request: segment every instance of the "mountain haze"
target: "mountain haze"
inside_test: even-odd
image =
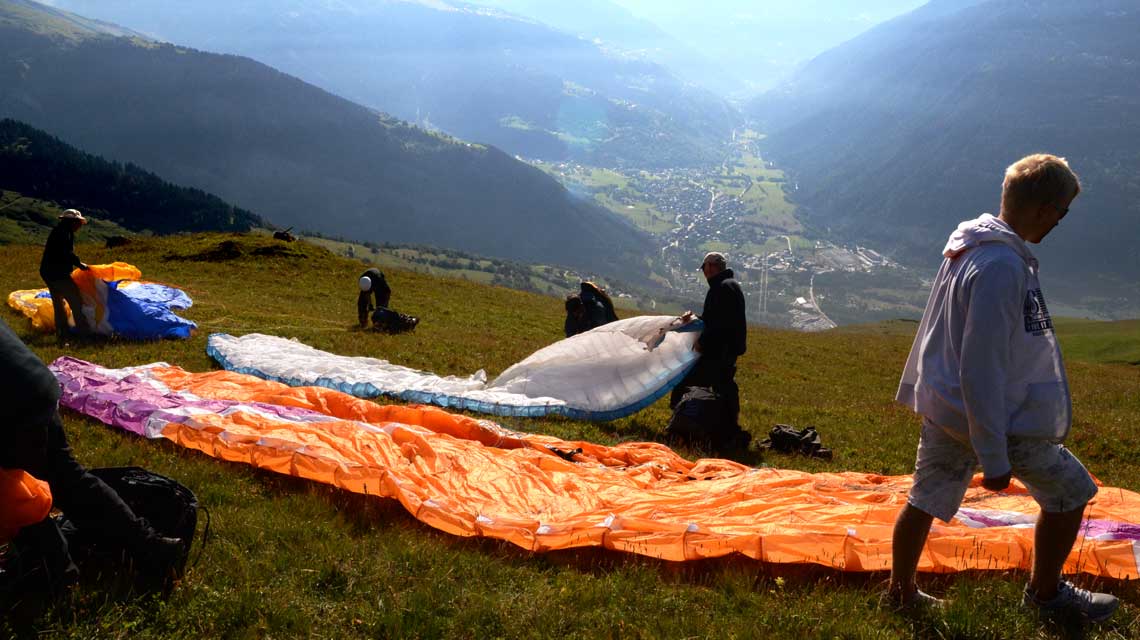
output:
[[[1136,295],[1135,284],[1140,277],[1140,253],[1135,250],[1140,203],[1140,22],[1140,7],[1131,0],[1091,0],[1075,3],[1056,0],[936,0],[913,12],[884,24],[819,57],[785,85],[754,102],[751,110],[769,136],[763,143],[771,157],[787,169],[799,187],[795,194],[810,222],[839,236],[862,240],[911,261],[932,262],[956,222],[984,211],[998,212],[1003,168],[1023,155],[1041,150],[1066,156],[1083,181],[1084,191],[1060,229],[1036,250],[1051,276],[1082,280],[1083,294],[1097,288],[1104,297]],[[1132,288],[1130,292],[1115,289],[1112,277]]]
[[[681,0],[612,0],[637,16],[651,21],[663,30],[713,61],[728,73],[744,81],[724,94],[746,99],[772,87],[813,57],[856,36],[877,24],[923,4],[924,0],[797,0]]]
[[[422,243],[526,261],[573,265],[597,272],[620,271],[632,281],[644,275],[647,238],[600,207],[577,200],[552,179],[496,149],[423,132],[400,121],[352,103],[246,58],[204,53],[161,43],[99,36],[75,41],[39,33],[6,21],[0,32],[0,114],[42,129],[82,149],[116,161],[136,163],[176,183],[204,189],[278,224],[365,240]],[[0,1],[0,16],[11,17],[14,4]]]
[[[511,13],[532,18],[555,28],[597,43],[603,50],[659,63],[688,82],[702,86],[724,96],[740,92],[744,83],[723,65],[711,59],[669,34],[650,21],[633,15],[630,11],[611,0],[579,0],[573,3],[553,2],[546,0],[471,0],[470,4],[492,7]]]
[[[254,58],[346,98],[427,128],[435,128],[464,139],[497,146],[513,154],[553,161],[570,159],[605,166],[627,165],[661,167],[720,161],[722,146],[741,116],[721,99],[678,80],[669,71],[649,61],[604,51],[592,42],[535,21],[483,7],[442,1],[358,0],[318,3],[295,0],[201,0],[192,4],[175,0],[55,0],[55,6],[122,24],[172,43]]]

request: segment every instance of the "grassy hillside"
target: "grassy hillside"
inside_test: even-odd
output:
[[[957,638],[1060,637],[1064,630],[1042,630],[1017,605],[1025,575],[1006,572],[924,578],[934,592],[957,600],[943,619],[912,624],[877,605],[884,574],[848,575],[806,567],[769,566],[741,558],[680,565],[603,552],[527,553],[505,543],[449,537],[415,521],[394,501],[370,499],[208,458],[164,442],[142,441],[69,413],[64,418],[78,457],[91,466],[137,464],[179,479],[194,490],[213,515],[213,536],[200,563],[166,602],[135,601],[110,595],[88,577],[64,605],[34,621],[34,629],[50,637],[212,638],[295,637],[826,638]],[[415,333],[391,336],[355,330],[355,282],[364,265],[307,243],[280,244],[262,236],[195,235],[142,239],[114,251],[80,243],[78,253],[86,262],[127,261],[141,267],[144,277],[184,287],[196,303],[184,315],[198,322],[202,332],[187,342],[85,344],[67,353],[112,367],[164,360],[198,372],[214,367],[203,350],[209,332],[263,332],[292,337],[338,354],[374,356],[443,374],[468,374],[482,367],[491,375],[561,336],[562,304],[555,298],[388,268],[393,307],[423,318]],[[743,395],[742,422],[759,438],[776,422],[816,426],[836,455],[833,462],[752,453],[746,462],[785,468],[905,473],[911,470],[918,430],[915,418],[890,400],[916,324],[898,322],[812,334],[754,329],[738,377]],[[1076,420],[1071,446],[1099,479],[1110,485],[1140,489],[1140,455],[1132,442],[1140,406],[1140,367],[1111,361],[1134,360],[1140,341],[1136,323],[1061,323],[1058,330],[1069,356]],[[511,428],[611,443],[660,437],[670,413],[663,401],[634,416],[602,425],[559,419],[502,419]],[[38,286],[39,247],[11,245],[0,256],[0,292]],[[1088,638],[1132,637],[1140,622],[1140,591],[1133,584],[1109,584],[1127,603],[1111,624],[1090,631]],[[33,335],[23,318],[7,309],[0,313],[46,362],[64,354],[53,337]],[[242,256],[222,262],[204,259],[223,241],[234,241]]]
[[[15,191],[0,189],[0,246],[11,244],[43,243],[58,220],[58,216],[65,207],[56,202],[38,199]],[[91,242],[102,241],[111,236],[132,237],[133,233],[114,223],[95,216],[91,210],[87,209],[85,215],[89,216],[89,222],[83,229],[84,238]]]

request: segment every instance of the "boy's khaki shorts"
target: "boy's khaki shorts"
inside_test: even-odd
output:
[[[908,497],[909,504],[948,523],[957,512],[979,462],[966,434],[934,424],[924,419],[918,448],[913,486]],[[1008,453],[1013,475],[1022,482],[1044,512],[1063,513],[1082,507],[1097,493],[1097,486],[1080,461],[1063,445],[1046,440],[1009,437]]]

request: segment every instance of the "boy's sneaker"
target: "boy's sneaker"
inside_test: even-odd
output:
[[[1118,598],[1110,594],[1094,592],[1076,587],[1066,580],[1062,580],[1059,584],[1056,596],[1049,601],[1041,601],[1026,587],[1023,596],[1023,605],[1028,606],[1033,606],[1039,609],[1042,613],[1051,615],[1065,612],[1074,613],[1091,622],[1100,622],[1109,618],[1119,605]]]

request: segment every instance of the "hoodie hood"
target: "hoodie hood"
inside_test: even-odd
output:
[[[1037,268],[1038,262],[1024,241],[1012,229],[1007,223],[988,213],[984,213],[978,218],[962,222],[949,237],[943,251],[945,257],[953,259],[970,249],[985,243],[996,242],[1009,246],[1033,269]]]

